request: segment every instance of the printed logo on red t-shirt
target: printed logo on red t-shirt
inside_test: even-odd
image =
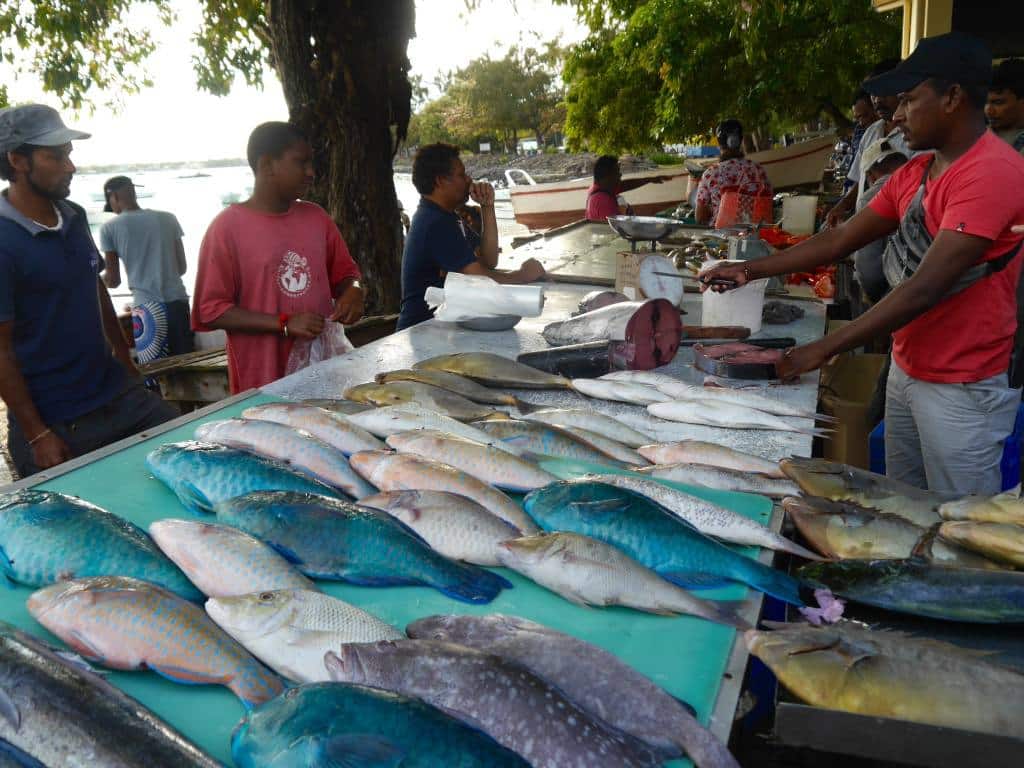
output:
[[[288,251],[283,257],[281,265],[278,270],[278,281],[282,291],[288,296],[295,297],[305,294],[309,289],[311,280],[308,262],[306,258],[292,251]]]

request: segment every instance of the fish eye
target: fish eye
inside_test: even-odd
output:
[[[262,602],[272,602],[274,598],[273,592],[264,592],[259,594],[259,600]]]

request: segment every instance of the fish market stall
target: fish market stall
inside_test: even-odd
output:
[[[85,499],[144,528],[165,518],[197,519],[145,464],[147,455],[162,444],[195,438],[196,428],[207,422],[235,417],[252,407],[285,399],[340,398],[347,388],[373,380],[380,373],[409,367],[430,357],[451,352],[487,351],[511,358],[548,347],[540,333],[546,323],[567,317],[590,287],[566,284],[549,286],[542,316],[523,319],[514,329],[492,333],[464,330],[453,324],[430,321],[302,371],[255,392],[239,395],[14,485],[59,492]],[[317,587],[358,607],[400,630],[412,621],[435,614],[507,614],[521,616],[605,649],[693,708],[699,721],[724,742],[728,742],[749,654],[734,629],[687,615],[659,616],[616,607],[596,609],[574,605],[515,572],[503,568],[498,572],[513,585],[485,605],[467,605],[426,586],[371,587],[318,579]],[[212,756],[230,765],[230,734],[246,711],[237,697],[221,685],[179,685],[187,676],[165,669],[162,676],[146,671],[112,671],[106,679],[138,699]],[[810,456],[812,439],[809,433],[728,429],[663,421],[652,418],[642,406],[586,398],[569,390],[514,390],[518,399],[535,407],[582,407],[608,415],[661,441],[688,439],[706,440],[774,461],[789,455]],[[782,515],[765,496],[693,488],[693,493],[778,532]],[[48,640],[54,640],[30,615],[25,604],[33,589],[17,584],[0,594],[0,618]],[[699,592],[701,597],[740,602],[738,616],[749,624],[759,617],[763,594],[736,583]],[[798,384],[773,388],[772,398],[812,412],[817,402],[817,373],[803,376]],[[802,344],[823,334],[824,307],[805,303],[805,316],[784,327],[784,333]],[[705,375],[692,367],[693,351],[684,346],[671,364],[659,370],[683,381],[701,385]],[[589,467],[584,462],[540,462],[547,471],[569,478]],[[683,300],[687,324],[700,324],[700,298],[688,296]],[[771,550],[739,549],[765,564],[773,561]],[[687,765],[687,761],[672,761],[666,765]]]

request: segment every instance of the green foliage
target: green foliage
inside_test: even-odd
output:
[[[266,17],[266,0],[201,0],[203,7],[203,20],[201,28],[194,38],[202,54],[192,59],[199,87],[216,95],[226,95],[229,91],[236,73],[241,74],[250,86],[262,86],[264,69],[271,64],[271,36]]]
[[[648,160],[659,165],[679,165],[684,163],[686,159],[684,155],[661,152],[653,152],[646,155]]]
[[[568,84],[566,130],[573,145],[585,144],[596,151],[638,151],[708,133],[721,118],[737,117],[752,130],[813,119],[824,111],[837,120],[847,111],[852,93],[876,61],[899,53],[899,15],[874,13],[867,0],[554,0],[573,5],[590,30],[589,36],[567,54],[564,76]]]

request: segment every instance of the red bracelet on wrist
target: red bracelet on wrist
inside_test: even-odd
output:
[[[280,313],[278,316],[278,321],[279,329],[287,338],[288,334],[287,323],[290,316],[286,313]]]

